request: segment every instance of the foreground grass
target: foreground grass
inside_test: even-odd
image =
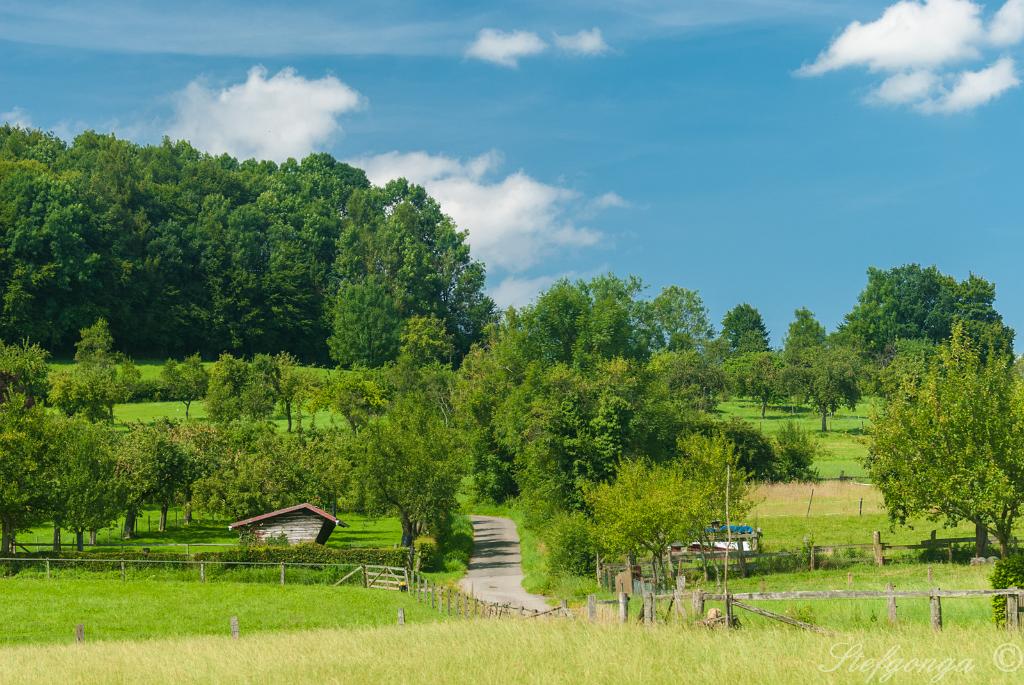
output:
[[[245,583],[153,580],[130,580],[127,584],[111,578],[46,580],[17,578],[0,579],[0,627],[0,643],[71,642],[76,624],[84,623],[89,640],[121,640],[194,635],[223,635],[229,633],[229,618],[237,616],[245,634],[272,631],[388,625],[395,622],[398,608],[403,607],[410,622],[438,621],[439,616],[404,593],[355,587],[310,586]],[[9,681],[0,675],[0,683]]]
[[[325,630],[286,634],[246,635],[239,641],[218,637],[150,641],[141,649],[138,643],[118,642],[0,649],[0,682],[13,684],[45,682],[72,684],[111,683],[366,683],[399,682],[434,683],[654,683],[709,682],[748,683],[926,683],[931,682],[992,683],[1019,682],[1021,671],[1003,672],[993,656],[1000,645],[1014,667],[1013,651],[1024,646],[1024,641],[992,628],[950,629],[936,636],[927,629],[909,628],[890,631],[852,631],[829,637],[778,627],[727,632],[693,628],[590,625],[577,621],[496,621],[491,620],[353,630]],[[906,672],[889,672],[901,666]]]

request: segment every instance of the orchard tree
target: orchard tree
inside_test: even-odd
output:
[[[60,531],[62,527],[75,533],[77,551],[84,550],[85,532],[99,530],[107,525],[123,511],[121,496],[115,476],[114,437],[108,427],[91,423],[80,418],[61,418],[54,421],[52,427],[52,439],[59,448],[55,449],[50,472],[51,515],[54,525],[54,551],[60,551]]]
[[[44,520],[50,500],[49,476],[53,451],[48,423],[50,419],[42,405],[28,406],[24,395],[11,394],[6,402],[0,403],[0,531],[0,555],[13,556],[15,535],[19,531]]]
[[[333,308],[333,327],[331,336],[328,342],[332,358],[342,366],[349,367],[358,365],[373,368],[395,359],[399,350],[402,323],[399,306],[382,281],[372,277],[362,282],[346,284],[338,291]]]
[[[402,530],[401,545],[411,548],[416,538],[428,532],[436,536],[447,532],[451,517],[458,507],[456,496],[464,470],[456,433],[430,405],[410,396],[403,396],[395,402],[386,416],[374,419],[360,432],[357,462],[357,475],[366,498],[366,504],[370,514],[398,516]]]
[[[731,354],[754,352],[761,352],[770,350],[769,339],[769,332],[759,311],[748,303],[742,303],[727,312],[723,318],[721,337],[727,341],[729,350]]]
[[[173,449],[168,436],[159,428],[141,425],[131,427],[128,433],[120,437],[115,446],[115,458],[114,481],[121,494],[125,517],[122,535],[124,539],[134,539],[136,530],[136,520],[139,513],[160,487],[158,480],[160,472],[160,463],[165,460],[166,452]]]
[[[984,355],[962,326],[956,325],[950,342],[942,346],[918,383],[908,377],[898,391],[891,394],[882,410],[873,419],[873,445],[865,462],[873,481],[883,494],[892,521],[903,524],[913,516],[922,516],[954,526],[965,520],[974,523],[976,532],[975,555],[984,556],[989,532],[998,540],[1001,554],[1006,556],[1024,497],[1024,386],[1014,375],[1007,356],[992,354]]]
[[[760,404],[761,418],[764,418],[769,404],[778,400],[783,396],[783,365],[778,353],[769,351],[744,353],[727,360],[725,366],[726,373],[736,394],[754,399]]]
[[[827,418],[844,406],[855,411],[862,394],[860,386],[860,361],[854,350],[841,346],[827,345],[802,355],[803,361],[800,375],[801,393],[821,417],[821,432],[828,432]]]
[[[316,406],[330,409],[342,415],[352,431],[357,433],[374,417],[382,413],[387,406],[386,392],[377,377],[377,373],[360,367],[349,370],[341,369],[332,374],[320,391]]]
[[[180,363],[173,359],[168,359],[161,370],[160,377],[171,398],[183,403],[186,411],[185,418],[189,418],[190,406],[195,401],[203,399],[206,395],[209,383],[209,375],[205,368],[199,355],[193,354]]]
[[[698,292],[677,286],[670,286],[663,289],[649,304],[656,331],[655,349],[666,349],[674,351],[703,350],[704,346],[714,337],[714,331],[707,309]]]

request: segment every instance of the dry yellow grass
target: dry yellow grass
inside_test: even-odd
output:
[[[760,683],[1002,683],[1019,682],[1024,670],[1004,672],[997,666],[1017,666],[1024,642],[992,628],[952,629],[935,636],[926,627],[884,631],[857,631],[826,637],[784,627],[743,629],[729,633],[681,627],[591,626],[580,621],[517,621],[469,622],[384,628],[259,635],[233,641],[227,637],[0,649],[0,681],[6,685],[53,682],[69,685],[101,683],[187,684],[274,683],[472,683],[482,685],[493,683],[676,683],[693,682]],[[911,671],[883,676],[897,666]]]
[[[881,493],[871,484],[860,484],[853,481],[826,481],[818,483],[792,483],[764,484],[757,487],[752,498],[755,504],[751,514],[763,517],[780,516],[806,516],[809,501],[813,490],[813,500],[811,504],[812,516],[858,516],[860,501],[863,497],[863,515],[885,514],[884,502]]]

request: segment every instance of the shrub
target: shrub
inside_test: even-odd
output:
[[[1012,586],[1024,588],[1024,555],[1019,554],[999,560],[995,565],[991,577],[992,587],[998,589],[1008,588]],[[1006,598],[1002,596],[994,596],[992,600],[994,621],[999,625],[1005,624],[1006,618]]]
[[[772,479],[779,481],[789,481],[798,480],[802,481],[817,480],[818,474],[812,467],[813,462],[820,450],[814,439],[794,421],[787,421],[775,436],[775,444],[776,460],[772,469]]]
[[[579,513],[557,515],[551,523],[546,537],[549,549],[548,562],[550,570],[558,576],[585,576],[595,572],[595,545],[592,527],[586,517]]]
[[[128,401],[131,402],[156,402],[170,399],[163,382],[158,379],[141,379],[132,384]]]

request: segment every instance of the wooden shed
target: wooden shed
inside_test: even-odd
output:
[[[347,527],[345,523],[323,510],[308,503],[298,505],[270,512],[230,524],[229,530],[249,533],[259,542],[267,539],[285,537],[290,545],[305,542],[314,542],[324,545],[333,532],[336,526]]]

